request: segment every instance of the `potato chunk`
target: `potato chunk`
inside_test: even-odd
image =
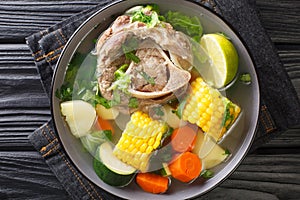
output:
[[[87,135],[92,127],[95,121],[96,117],[96,112],[93,106],[90,104],[84,101],[80,100],[75,100],[71,101],[68,101],[61,103],[61,112],[64,117],[65,115],[65,119],[69,127],[71,132],[74,136],[78,138]]]

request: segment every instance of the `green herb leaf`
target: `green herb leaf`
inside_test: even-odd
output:
[[[132,96],[129,100],[128,106],[131,108],[137,108],[138,107],[138,103],[139,103],[137,98],[133,97]]]
[[[131,60],[135,63],[139,63],[140,61],[139,57],[137,56],[132,52],[127,52],[129,53],[125,53],[125,55],[126,59]]]
[[[155,86],[155,81],[153,77],[149,76],[148,74],[143,71],[139,71],[139,73],[147,82],[153,86],[154,84]]]
[[[251,82],[251,75],[248,73],[243,73],[245,74],[241,74],[239,78],[240,81],[246,84],[250,84]]]
[[[73,92],[72,88],[67,86],[68,85],[62,85],[61,88],[57,89],[55,93],[55,96],[61,100],[62,101],[68,101],[72,99],[72,96]]]
[[[88,102],[93,101],[94,98],[95,100],[95,92],[94,92],[90,90],[84,90],[83,94],[81,98],[82,100]]]
[[[124,76],[125,73],[129,65],[128,64],[124,64],[120,67],[118,68],[120,69],[118,69],[114,72],[115,80],[117,80],[121,78],[123,76]]]
[[[227,149],[226,149],[223,154],[224,155],[230,155],[232,153]]]
[[[111,105],[112,107],[116,105],[119,105],[121,103],[121,99],[120,92],[118,90],[114,90],[113,93],[113,100],[111,101]]]
[[[144,12],[149,11],[153,11],[157,13],[158,15],[160,12],[160,10],[158,5],[156,4],[149,4],[147,5],[143,8],[142,9]]]
[[[104,130],[103,129],[102,134],[105,135],[105,139],[106,138],[110,141],[112,141],[112,131],[110,130]]]
[[[133,23],[134,22],[137,21],[142,22],[146,24],[149,24],[151,21],[151,15],[147,15],[141,10],[136,12],[135,12],[131,19]]]
[[[72,99],[73,93],[73,85],[76,84],[75,81],[76,75],[79,69],[79,68],[84,60],[85,56],[84,54],[76,53],[75,53],[70,62],[68,65],[65,76],[63,84],[61,87],[62,88],[57,89],[55,93],[56,97],[60,99],[62,101],[67,101]]]
[[[99,95],[96,95],[94,100],[94,104],[93,105],[101,104],[102,105],[106,108],[108,109],[112,107],[111,101],[110,101]]]
[[[150,23],[147,24],[148,29],[149,28],[153,28],[154,27],[160,22],[158,14],[156,12],[152,12],[151,16],[151,20]]]
[[[116,91],[117,90],[122,92],[126,94],[129,94],[128,88],[130,83],[131,83],[131,78],[129,74],[125,74],[125,72],[123,75],[119,77],[116,81],[114,81],[108,89],[108,90],[112,90]]]
[[[206,179],[212,178],[214,175],[213,171],[209,170],[203,170],[200,175],[202,177]]]
[[[154,107],[152,108],[157,116],[164,116],[164,112],[162,111],[160,106],[156,106],[158,107]]]
[[[69,64],[68,65],[64,80],[64,83],[70,85],[72,85],[74,83],[76,76],[77,73],[86,56],[86,55],[76,52],[72,58]]]
[[[148,28],[152,28],[156,26],[156,25],[160,23],[160,18],[158,14],[159,13],[159,9],[158,5],[154,4],[149,4],[151,5],[147,5],[144,7],[136,7],[136,9],[131,11],[132,16],[131,19],[132,22],[136,22],[137,21],[142,22],[146,24]]]
[[[148,28],[152,28],[156,26],[156,25],[160,23],[160,19],[164,19],[163,17],[159,15],[159,9],[158,5],[154,4],[150,4],[143,7],[135,7],[128,12],[127,13],[132,15],[131,17],[131,21],[133,22],[138,21],[146,24]]]
[[[203,29],[200,21],[199,18],[195,17],[190,17],[183,14],[179,12],[168,11],[165,17],[167,22],[169,22],[174,28],[175,29],[184,33],[193,38],[197,41],[200,41],[200,37],[201,37],[203,33]]]
[[[230,108],[232,108],[233,107],[232,102],[228,101],[230,100],[225,100],[224,105],[225,103],[225,111],[223,117],[222,123],[222,127],[224,127],[227,129],[229,128],[233,119],[234,119],[234,115],[230,113]],[[225,127],[226,123],[228,123],[226,127]],[[230,121],[230,123],[227,122]]]
[[[183,111],[187,101],[187,98],[183,99],[179,104],[179,105],[176,110],[175,114],[181,119],[182,117]]]

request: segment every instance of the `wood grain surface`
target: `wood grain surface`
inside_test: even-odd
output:
[[[0,199],[69,199],[69,197],[39,154],[33,148],[28,141],[28,135],[50,118],[49,102],[43,90],[29,49],[25,43],[25,37],[44,29],[96,4],[96,1],[81,0],[73,1],[0,1],[0,8]],[[196,199],[262,199],[266,200],[281,199],[300,199],[300,126],[292,128],[247,156],[235,172],[224,182],[214,190]],[[300,0],[256,0],[262,23],[275,45],[282,62],[300,98]]]

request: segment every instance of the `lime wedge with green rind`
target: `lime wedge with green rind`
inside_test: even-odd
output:
[[[201,74],[206,82],[210,83],[213,87],[217,88],[221,88],[225,86],[231,82],[235,77],[237,73],[238,69],[238,65],[239,59],[237,51],[233,43],[224,36],[220,34],[206,34],[202,36],[200,43],[203,48],[206,52],[210,59],[210,65],[207,69],[202,71]]]

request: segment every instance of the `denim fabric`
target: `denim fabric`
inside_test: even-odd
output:
[[[290,80],[281,63],[274,47],[264,29],[260,23],[255,6],[252,0],[194,0],[197,2],[206,6],[223,17],[240,35],[248,48],[254,60],[259,80],[261,91],[261,106],[257,133],[252,149],[253,150],[273,137],[284,131],[289,127],[300,124],[300,120],[299,101]],[[59,180],[73,199],[117,199],[116,197],[97,187],[83,176],[76,168],[66,154],[60,143],[56,134],[52,120],[38,129],[29,136],[29,140],[40,153]],[[50,28],[28,37],[27,42],[31,50],[39,73],[41,77],[41,82],[47,94],[50,95],[51,81],[55,65],[59,57],[64,46],[72,34],[78,27],[83,22],[93,13],[112,1],[113,0],[103,0],[100,4],[78,14]]]
[[[98,187],[81,174],[77,169],[69,158],[64,150],[61,145],[57,135],[53,130],[55,130],[53,124],[52,120],[45,124],[28,137],[29,139],[34,146],[40,153],[55,175],[65,189],[72,198],[78,200],[89,200],[93,199],[102,200],[116,200],[120,198],[113,195],[109,193]]]

